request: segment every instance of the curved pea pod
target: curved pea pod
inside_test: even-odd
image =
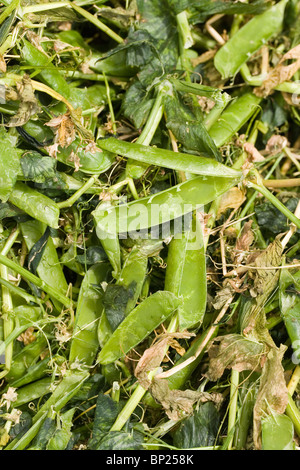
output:
[[[14,402],[14,406],[17,407],[21,406],[34,400],[50,393],[51,391],[51,385],[53,384],[53,380],[50,376],[33,382],[18,389],[18,394],[16,402]]]
[[[65,294],[68,288],[67,282],[65,278],[62,265],[59,260],[57,252],[51,237],[49,237],[40,260],[37,267],[37,273],[40,279],[49,285],[58,289],[61,293]],[[45,231],[45,225],[37,221],[31,220],[30,221],[24,222],[20,224],[21,231],[28,249],[30,251],[33,247],[42,237]],[[55,307],[60,311],[61,309],[61,304],[56,299],[52,299]]]
[[[298,292],[300,288],[300,270],[295,273],[288,269],[282,269],[280,273],[279,286],[279,305],[281,314],[294,351],[295,359],[299,362],[300,355],[300,351],[299,347],[300,343],[300,301]]]
[[[142,303],[132,310],[114,332],[98,355],[98,363],[105,365],[114,362],[126,354],[143,340],[156,328],[167,319],[170,315],[176,311],[180,304],[180,300],[172,293],[165,291],[158,291],[146,299]]]
[[[21,182],[17,182],[9,196],[9,201],[14,205],[35,219],[53,228],[58,228],[58,223],[60,212],[59,208],[55,202],[51,199],[27,185]]]
[[[103,291],[100,283],[107,281],[107,276],[110,271],[110,266],[106,263],[100,263],[91,267],[86,273],[81,285],[77,305],[75,323],[71,343],[69,358],[70,362],[78,361],[83,363],[88,366],[93,364],[99,345],[97,336],[98,320],[103,309],[102,304]]]
[[[21,49],[21,58],[22,62],[31,66],[35,69],[39,69],[38,77],[46,84],[54,90],[66,98],[68,98],[70,90],[70,86],[61,74],[59,70],[52,63],[48,56],[39,50],[35,47],[27,40],[23,40],[23,46]]]
[[[106,293],[107,295],[109,289],[113,289],[112,296],[113,296],[122,289],[126,291],[127,295],[125,301],[122,306],[119,307],[118,312],[118,319],[121,320],[130,313],[130,311],[134,308],[141,293],[146,275],[148,262],[147,256],[143,255],[138,247],[136,247],[130,252],[125,261],[115,284],[108,285]],[[104,307],[98,326],[98,340],[101,347],[105,346],[104,345],[112,334],[114,329],[112,327],[107,315],[107,312]]]
[[[281,31],[283,26],[285,7],[289,0],[282,0],[275,5],[271,6],[268,10],[261,14],[255,16],[234,34],[219,50],[216,54],[214,60],[214,65],[224,79],[234,76],[239,70],[242,65],[264,44],[273,36]]]
[[[193,217],[190,229],[181,234],[178,238],[174,237],[168,247],[168,252],[165,282],[165,289],[172,292],[182,300],[182,302],[178,309],[179,328],[182,330],[201,325],[205,313],[207,297],[206,274],[206,265],[205,250],[202,231],[199,220]]]
[[[41,353],[44,351],[47,346],[47,341],[45,336],[41,332],[36,339],[31,343],[27,345],[17,354],[13,357],[13,361],[9,372],[6,376],[7,380],[14,381],[21,378],[26,372],[29,366],[39,359]]]
[[[99,146],[104,150],[110,151],[128,158],[134,160],[148,164],[199,175],[214,176],[219,176],[233,178],[240,176],[240,173],[226,166],[211,158],[197,156],[190,154],[182,153],[135,143],[120,141],[114,138],[110,138],[99,141]]]
[[[218,148],[227,143],[242,127],[250,118],[258,108],[261,99],[252,93],[245,93],[234,100],[230,103],[210,129],[209,133]]]
[[[207,176],[199,176],[179,184],[171,188],[155,194],[129,203],[116,206],[104,207],[100,205],[92,212],[96,226],[96,232],[99,239],[117,239],[117,233],[129,233],[147,229],[180,217],[212,201],[238,183],[241,178],[231,178]]]

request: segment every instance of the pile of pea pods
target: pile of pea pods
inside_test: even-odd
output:
[[[205,1],[191,0],[103,0],[49,1],[5,0],[0,7],[0,450],[91,450],[122,451],[241,450],[298,450],[300,440],[300,273],[299,269],[300,223],[299,185],[300,157],[300,0]]]

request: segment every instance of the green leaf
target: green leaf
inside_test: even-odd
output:
[[[220,417],[216,408],[212,402],[203,403],[193,415],[181,421],[179,426],[173,436],[173,445],[180,449],[185,449],[209,446],[216,444],[216,438],[218,433],[220,422]]]
[[[204,123],[195,117],[189,109],[180,102],[178,95],[174,95],[172,96],[167,96],[165,100],[166,124],[167,128],[171,130],[175,137],[183,146],[183,151],[201,153],[209,157],[212,157],[221,162],[221,156],[213,140],[206,129]]]
[[[23,154],[21,160],[20,158],[20,163],[24,178],[32,181],[36,183],[43,183],[50,179],[54,179],[56,176],[56,162],[55,158],[43,156],[39,153],[34,151],[28,151]]]
[[[53,435],[48,442],[46,446],[46,450],[53,450],[57,451],[61,450],[65,450],[72,435],[71,429],[73,425],[73,417],[76,410],[74,407],[59,416],[60,428],[57,428]]]
[[[168,318],[178,307],[180,303],[176,296],[169,292],[165,291],[158,291],[147,298],[128,314],[128,315],[113,333],[104,346],[98,357],[99,364],[108,364],[113,362],[126,354],[152,332],[156,328]]]
[[[294,436],[294,428],[293,424],[291,420],[288,416],[274,412],[272,414],[266,417],[262,417],[262,450],[295,450],[295,443],[293,442]]]

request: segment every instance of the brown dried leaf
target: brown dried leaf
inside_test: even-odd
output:
[[[8,127],[17,127],[22,126],[28,122],[31,117],[40,111],[40,107],[37,100],[35,96],[30,77],[26,75],[24,75],[21,82],[16,84],[16,94],[11,92],[10,97],[15,100],[17,98],[20,102],[18,110],[14,116],[5,125]],[[6,100],[10,96],[6,93]]]
[[[266,145],[265,150],[270,154],[276,153],[279,152],[289,144],[287,138],[281,135],[272,135],[268,141]]]
[[[252,162],[260,162],[265,160],[265,159],[252,143],[248,142],[246,142],[243,147],[246,152],[247,152],[249,156],[249,160]]]
[[[243,191],[237,187],[233,187],[224,194],[221,196],[217,217],[219,218],[226,210],[230,208],[232,209],[236,209],[240,207],[245,200],[245,196]]]
[[[176,421],[193,413],[193,405],[200,400],[200,402],[213,401],[220,402],[221,399],[220,394],[210,394],[206,392],[201,392],[190,390],[171,390],[168,385],[168,381],[165,379],[156,379],[154,378],[151,385],[150,392],[155,400],[162,405],[169,419]]]
[[[164,334],[160,339],[144,352],[137,365],[135,371],[135,375],[142,387],[146,389],[150,388],[151,382],[148,377],[148,373],[154,370],[159,367],[165,356],[167,351],[168,346],[174,347],[176,350],[180,347],[179,343],[174,338],[189,338],[196,335],[195,334],[185,331],[181,332]]]
[[[223,374],[226,369],[233,369],[238,371],[249,370],[259,370],[262,357],[265,351],[263,344],[246,339],[243,335],[237,334],[230,334],[222,336],[216,337],[213,341],[208,351],[209,357],[209,368],[205,375],[211,380],[214,381],[218,380]]]
[[[287,347],[281,344],[280,348],[272,348],[267,355],[265,364],[264,364],[260,380],[260,385],[256,401],[253,412],[253,438],[256,449],[261,449],[261,418],[267,414],[271,414],[273,410],[280,414],[285,412],[288,401],[288,392],[284,376],[284,370],[282,364],[282,359]]]
[[[55,136],[55,144],[63,148],[67,147],[74,141],[76,137],[76,133],[75,126],[69,112],[66,113],[53,118],[47,123],[45,125],[53,129]]]
[[[298,45],[283,55],[283,56],[280,60],[276,66],[268,75],[266,79],[260,87],[254,88],[254,93],[258,96],[262,97],[266,97],[273,92],[274,88],[280,84],[291,79],[295,73],[299,70],[300,66],[300,45]],[[292,59],[296,61],[288,65],[284,65],[285,62]]]
[[[30,344],[35,341],[36,337],[34,333],[34,327],[30,327],[16,339],[19,339],[17,340],[24,343],[24,345],[26,345]]]
[[[242,262],[249,251],[250,247],[252,244],[255,238],[251,228],[253,221],[249,219],[244,225],[242,229],[241,233],[236,242],[235,249],[234,263],[240,264]]]

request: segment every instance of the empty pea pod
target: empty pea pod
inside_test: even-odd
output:
[[[172,293],[165,291],[158,291],[146,299],[139,305],[131,311],[110,337],[98,355],[98,362],[104,365],[109,364],[122,357],[138,344],[173,313],[174,313],[180,304],[180,300]]]
[[[10,194],[8,201],[35,219],[53,228],[58,228],[58,223],[60,211],[55,201],[27,185],[21,182],[17,182]]]
[[[119,275],[115,283],[107,286],[107,289],[113,289],[118,290],[118,288],[124,289],[130,293],[124,304],[122,309],[119,313],[120,317],[124,317],[128,315],[132,309],[136,306],[137,301],[141,293],[146,275],[148,262],[147,256],[140,251],[139,246],[131,250],[124,262]],[[98,340],[101,347],[103,347],[113,332],[113,329],[106,314],[105,308],[104,307],[98,326]]]
[[[67,292],[68,286],[63,270],[62,264],[60,263],[57,252],[51,237],[49,237],[46,244],[42,255],[37,267],[37,273],[40,279],[52,287],[57,289],[64,294]],[[41,238],[45,231],[45,225],[38,221],[30,220],[31,221],[24,222],[20,224],[21,230],[28,250],[31,250],[34,246]],[[51,299],[59,312],[61,308],[61,303],[54,298]]]

